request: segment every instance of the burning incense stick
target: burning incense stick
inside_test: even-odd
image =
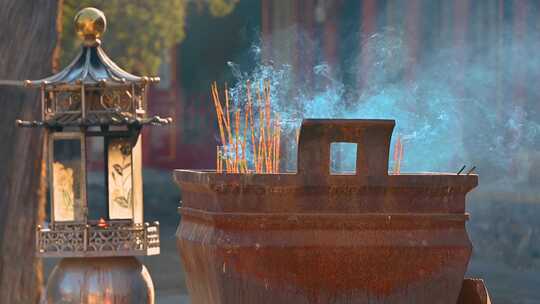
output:
[[[403,146],[400,135],[399,137],[398,135],[396,142],[394,146],[394,150],[393,157],[394,163],[393,174],[400,174],[401,166],[401,162],[403,158],[404,149]]]
[[[252,95],[251,83],[247,81],[246,86],[247,97],[245,105],[241,106],[239,100],[231,103],[229,89],[225,86],[225,105],[220,100],[219,91],[215,82],[211,86],[211,95],[215,108],[221,143],[216,150],[216,172],[221,173],[248,173],[252,172],[259,173],[275,173],[279,172],[281,127],[279,115],[272,114],[270,81],[263,82],[262,87],[255,87],[255,100]],[[248,153],[252,153],[252,168],[248,162]],[[231,119],[231,111],[235,112]],[[225,161],[225,170],[222,166]]]
[[[212,86],[212,95],[216,111],[216,112],[222,145],[222,150],[218,149],[218,153],[217,155],[219,166],[218,170],[222,170],[222,160],[224,159],[223,154],[227,155],[227,147],[225,138],[225,134],[223,126],[224,122],[224,117],[223,112],[219,98],[219,95],[216,82]]]
[[[234,163],[234,173],[239,173],[239,158],[240,160],[239,153],[239,142],[240,122],[240,112],[236,110],[235,115],[235,137],[234,144],[235,148]]]
[[[216,146],[216,171],[219,173],[223,172],[222,171],[220,167],[220,160],[221,162],[220,151],[219,146]]]

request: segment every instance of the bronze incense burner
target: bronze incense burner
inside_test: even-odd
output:
[[[482,281],[463,280],[473,248],[464,226],[469,217],[465,210],[465,195],[478,184],[478,175],[459,175],[447,173],[393,175],[388,173],[389,144],[395,121],[385,120],[309,120],[303,122],[299,138],[298,159],[298,172],[290,174],[227,174],[208,171],[175,170],[175,178],[182,191],[181,220],[177,233],[177,244],[186,273],[189,292],[193,304],[232,303],[447,303],[490,303]],[[352,174],[330,174],[330,145],[334,142],[357,143],[356,173]]]

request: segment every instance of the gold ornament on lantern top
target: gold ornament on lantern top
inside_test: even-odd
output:
[[[78,36],[82,39],[85,44],[90,45],[95,44],[100,42],[99,38],[100,39],[106,30],[107,22],[104,14],[100,10],[93,8],[89,7],[82,10],[75,16],[74,20],[75,26],[75,30]]]

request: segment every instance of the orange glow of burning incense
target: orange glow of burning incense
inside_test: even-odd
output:
[[[225,87],[225,103],[223,107],[216,82],[211,85],[211,94],[216,113],[221,145],[216,147],[216,172],[221,173],[275,173],[279,172],[281,127],[279,115],[272,113],[271,106],[271,90],[269,81],[265,81],[262,88],[256,87],[254,96],[252,96],[252,89],[249,80],[246,84],[247,99],[242,113],[241,109],[233,109],[234,105],[239,105],[239,102],[231,103],[229,90]],[[248,153],[252,153],[252,169],[248,164]],[[256,123],[254,117],[259,117]],[[231,119],[231,110],[234,115]]]

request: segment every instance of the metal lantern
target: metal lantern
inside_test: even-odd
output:
[[[150,84],[160,80],[155,77],[139,77],[122,70],[107,56],[101,46],[100,39],[106,28],[106,19],[102,12],[94,8],[85,8],[75,16],[75,28],[82,41],[80,53],[65,69],[54,75],[43,79],[24,82],[27,87],[39,88],[41,93],[41,120],[16,122],[23,127],[44,127],[48,135],[47,145],[48,153],[48,180],[50,196],[50,223],[46,226],[38,226],[36,238],[37,256],[45,257],[85,258],[60,263],[49,279],[47,298],[53,304],[57,298],[72,299],[72,303],[87,303],[92,298],[105,300],[125,298],[115,296],[112,280],[97,280],[106,286],[97,289],[83,286],[73,289],[62,289],[58,284],[69,284],[59,279],[70,272],[91,276],[102,276],[109,270],[117,273],[130,268],[125,277],[129,277],[134,268],[145,267],[131,256],[159,255],[159,222],[145,223],[143,219],[142,168],[141,131],[144,125],[164,125],[170,123],[171,118],[149,117],[147,113],[147,95]],[[105,184],[106,212],[99,218],[89,218],[95,204],[88,194],[88,142],[98,138],[103,147],[103,168]],[[153,302],[153,291],[149,291],[147,297],[128,299],[126,303],[144,303]],[[85,265],[101,265],[102,271],[95,272],[80,270]],[[149,280],[147,275],[133,280]],[[118,299],[110,303],[125,303]],[[115,260],[109,257],[127,257]],[[151,282],[143,286],[151,287]]]

